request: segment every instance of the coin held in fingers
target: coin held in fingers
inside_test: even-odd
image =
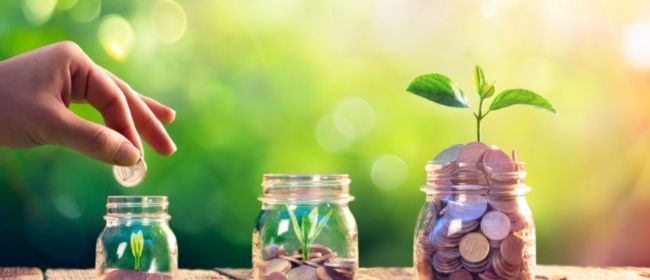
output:
[[[119,166],[117,165],[113,166],[113,173],[114,177],[119,184],[125,187],[135,187],[143,181],[146,176],[147,170],[147,166],[144,158],[140,158],[136,164],[131,166]]]

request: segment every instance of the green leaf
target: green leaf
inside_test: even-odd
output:
[[[285,205],[288,211],[290,217],[294,232],[296,236],[299,240],[299,242],[303,243],[302,234],[302,232],[297,220],[297,218],[293,210],[290,205],[287,204]]]
[[[446,76],[438,74],[426,74],[418,77],[411,82],[407,89],[407,91],[425,98],[439,104],[452,107],[465,108],[469,107],[468,102],[462,91],[448,78]]]
[[[473,80],[474,85],[477,92],[479,96],[484,97],[483,91],[485,84],[485,76],[483,71],[480,66],[476,65],[475,68]]]
[[[301,226],[302,232],[302,238],[303,242],[301,242],[301,246],[303,250],[303,257],[304,259],[308,259],[310,254],[310,248],[311,244],[309,236],[309,232],[311,227],[312,227],[311,221],[308,216],[309,215],[304,215],[302,218],[302,222]]]
[[[309,239],[311,239],[315,232],[316,227],[318,220],[318,207],[314,207],[311,211],[309,215],[310,225],[309,232],[308,237],[309,235]]]
[[[312,239],[313,242],[316,238],[321,232],[327,224],[332,215],[333,211],[331,209],[318,223],[316,227],[316,231]]]
[[[551,112],[557,114],[557,110],[550,104],[550,102],[541,96],[531,91],[523,89],[511,89],[502,92],[496,96],[490,105],[489,110],[496,110],[515,105],[519,104],[532,106],[546,110]]]
[[[494,82],[490,84],[484,84],[482,90],[481,89],[482,96],[480,97],[484,98],[488,98],[492,96],[495,92]]]
[[[311,227],[311,221],[310,221],[308,216],[303,216],[302,218],[302,222],[301,226],[303,239],[302,240],[306,243],[310,242],[309,241],[309,231]]]
[[[143,251],[144,241],[143,234],[140,230],[137,234],[133,233],[131,235],[130,242],[132,255],[137,258],[141,256]]]

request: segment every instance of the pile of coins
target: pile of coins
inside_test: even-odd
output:
[[[266,259],[260,263],[261,268],[261,279],[270,280],[341,280],[354,279],[357,267],[356,261],[351,259],[337,258],[337,253],[325,246],[315,244],[311,246],[309,258],[304,260],[301,249],[290,254],[285,251],[284,247],[269,246],[266,250]]]
[[[415,263],[418,279],[533,279],[535,260],[535,240],[532,215],[523,195],[514,191],[521,187],[524,173],[514,151],[512,160],[503,150],[477,142],[464,145],[456,145],[444,150],[434,160],[435,168],[429,168],[429,186],[436,189],[435,199],[430,200],[420,218],[416,242]]]
[[[144,158],[140,158],[140,159],[135,165],[129,166],[121,166],[117,165],[113,166],[113,173],[114,177],[119,184],[125,187],[134,187],[140,184],[144,179],[147,173],[147,166]]]

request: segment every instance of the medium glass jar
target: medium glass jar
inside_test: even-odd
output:
[[[427,184],[421,188],[426,194],[426,202],[421,210],[416,227],[414,247],[414,267],[418,279],[533,279],[536,261],[535,228],[532,214],[525,197],[530,189],[523,181],[526,175],[523,163],[517,161],[512,161],[482,162],[450,162],[432,161],[427,164]]]
[[[347,204],[354,199],[349,194],[349,179],[348,175],[308,174],[302,175],[286,174],[270,174],[263,177],[263,194],[259,199],[263,204],[253,232],[253,278],[260,280],[288,280],[353,279],[358,269],[358,234],[355,220]]]
[[[99,236],[96,246],[96,271],[100,279],[112,280],[123,279],[171,279],[175,276],[177,269],[177,259],[178,253],[176,237],[168,225],[170,217],[167,212],[168,204],[167,196],[108,196],[107,213],[104,217],[106,221],[106,226]]]

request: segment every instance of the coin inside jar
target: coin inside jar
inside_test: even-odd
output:
[[[501,240],[507,237],[510,232],[511,228],[511,223],[509,217],[497,210],[488,212],[484,215],[481,221],[481,230],[485,236],[491,240]]]
[[[490,246],[488,240],[480,233],[470,233],[466,235],[462,238],[460,242],[459,247],[460,254],[462,258],[469,262],[479,262],[486,258],[490,250]]]
[[[117,165],[113,166],[113,173],[114,177],[119,184],[125,187],[135,187],[143,181],[146,176],[147,170],[147,166],[144,158],[140,158],[136,164],[131,166],[119,166]]]
[[[438,154],[434,159],[434,161],[443,162],[453,162],[457,160],[459,152],[461,151],[464,146],[463,144],[457,144],[447,148]]]

